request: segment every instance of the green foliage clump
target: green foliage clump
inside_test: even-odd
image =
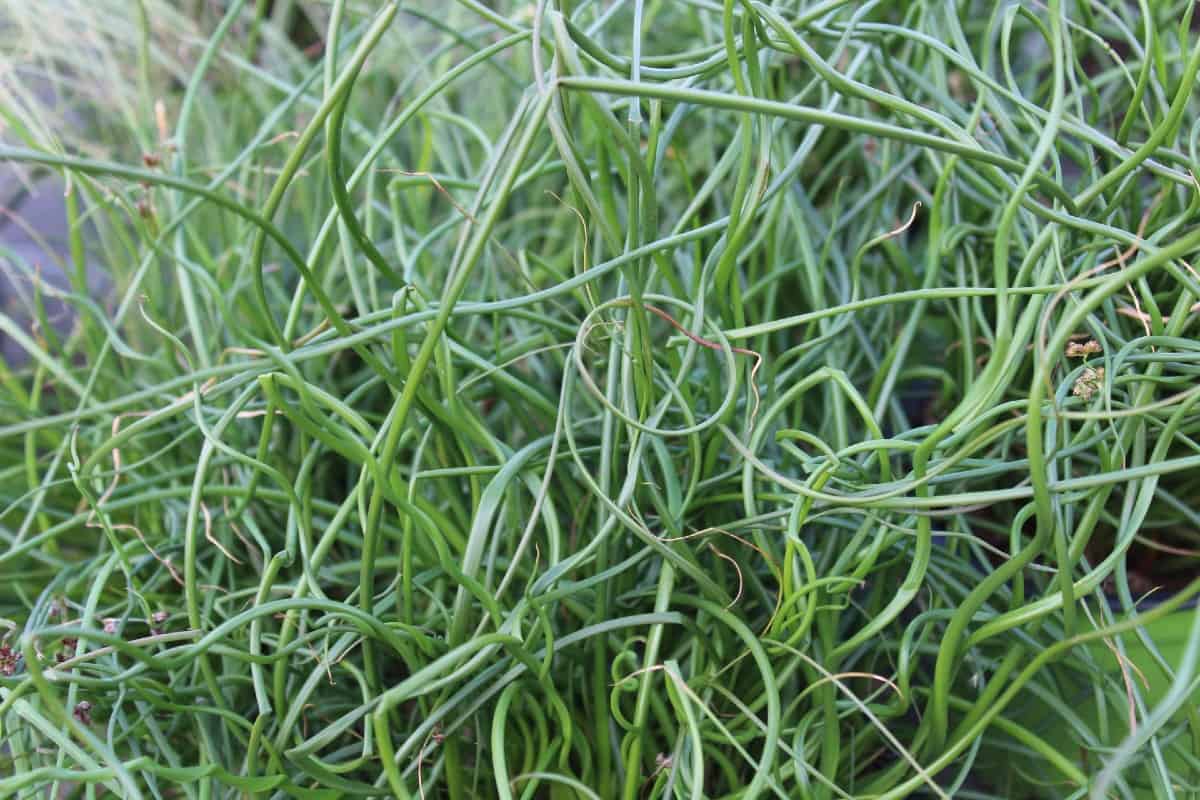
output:
[[[1190,2],[975,3],[541,0],[527,5],[483,2],[6,0],[1,162],[27,175],[61,175],[70,234],[55,283],[35,264],[5,258],[15,293],[0,328],[20,355],[0,368],[0,796],[598,798],[1195,797],[1200,790],[1200,714],[1196,710],[1200,533],[1200,313],[1198,42]],[[1174,645],[1150,632],[1170,622]]]

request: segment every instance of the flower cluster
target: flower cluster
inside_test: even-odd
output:
[[[6,643],[0,645],[0,675],[7,677],[14,675],[21,657],[19,652],[15,651]]]

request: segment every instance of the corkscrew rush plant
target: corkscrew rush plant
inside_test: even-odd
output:
[[[34,192],[58,175],[70,237],[41,264],[1,249],[10,294],[0,323],[0,727],[0,797],[255,798],[1200,798],[1200,343],[1199,23],[1192,3],[663,0],[484,2],[4,0],[0,162]]]

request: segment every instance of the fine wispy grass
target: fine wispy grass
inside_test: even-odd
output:
[[[529,798],[1200,797],[1200,615],[1193,608],[1200,541],[1200,277],[1189,262],[1200,250],[1200,118],[1195,90],[1200,51],[1191,2],[952,3],[662,0],[502,2],[4,0],[0,169],[64,179],[71,236],[56,266],[3,255],[13,292],[0,327],[20,356],[0,366],[0,797]],[[1173,649],[1152,632],[1174,622]]]

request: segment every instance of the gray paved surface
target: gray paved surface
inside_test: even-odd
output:
[[[69,259],[69,234],[65,206],[63,181],[54,173],[0,162],[0,311],[28,332],[30,328],[33,291],[32,276],[38,273],[46,283],[64,289],[69,288],[69,282],[60,265]],[[47,299],[45,304],[49,315],[60,332],[70,331],[73,320],[72,309],[59,301]],[[11,367],[27,362],[29,356],[9,337],[0,331],[0,351]],[[108,285],[98,264],[89,266],[89,282],[94,296],[105,294]],[[7,144],[20,144],[6,137],[0,121],[0,140]],[[41,95],[43,102],[52,103],[55,98],[45,90]]]

